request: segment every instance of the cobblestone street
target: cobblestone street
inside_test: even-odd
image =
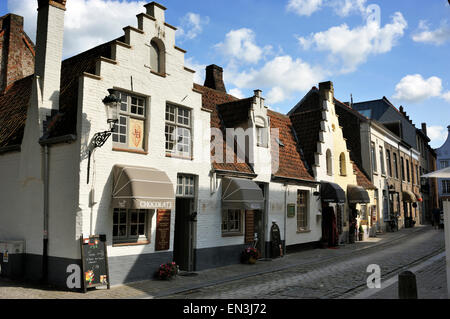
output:
[[[62,298],[79,299],[88,298],[93,299],[124,298],[211,299],[286,299],[309,298],[349,298],[356,297],[366,289],[366,280],[370,274],[366,271],[369,264],[377,264],[381,267],[382,282],[397,275],[400,271],[408,269],[426,261],[439,254],[444,255],[444,234],[442,230],[435,230],[428,226],[402,230],[398,232],[382,234],[363,242],[342,246],[337,249],[317,249],[288,254],[287,256],[269,261],[259,261],[254,265],[235,265],[200,271],[191,276],[180,276],[170,281],[162,281],[150,280],[111,287],[110,291],[105,289],[95,289],[85,294],[74,292],[61,291],[29,285],[23,285],[0,279],[0,298],[27,298],[38,299],[43,298],[58,299]],[[446,298],[445,273],[445,258],[436,259],[438,255],[430,266],[417,272],[419,298]],[[392,284],[387,288],[363,298],[396,298],[396,285]]]

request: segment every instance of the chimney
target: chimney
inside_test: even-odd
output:
[[[427,127],[426,123],[421,123],[422,131],[427,137]]]
[[[165,7],[160,4],[155,2],[152,2],[145,5],[144,6],[146,9],[146,13],[151,16],[155,18],[156,20],[161,22],[164,23],[165,21],[165,13],[166,7]]]
[[[208,87],[226,93],[226,89],[223,80],[223,69],[220,67],[216,65],[213,64],[206,67],[206,76],[204,84],[205,87]]]
[[[66,0],[38,0],[38,13],[36,37],[35,75],[39,77],[42,101],[43,108],[48,109],[58,110],[59,106],[59,98],[61,70],[63,43],[64,21],[65,8]]]
[[[23,30],[23,17],[13,14],[8,14],[0,18],[0,94],[5,92],[10,86],[14,82],[34,73],[34,45],[26,35]]]
[[[333,82],[329,81],[325,82],[323,82],[319,83],[319,96],[320,96],[322,101],[325,100],[330,101],[328,102],[333,102],[334,95],[334,91]]]

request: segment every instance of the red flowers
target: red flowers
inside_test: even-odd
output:
[[[170,263],[162,264],[161,264],[158,272],[157,273],[159,279],[169,279],[177,275],[179,270],[178,264],[177,266],[175,262],[168,262]]]

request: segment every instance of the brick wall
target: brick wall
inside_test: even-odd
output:
[[[34,44],[23,30],[23,17],[13,14],[8,14],[0,18],[0,92],[4,92],[12,83],[18,80],[34,73]]]

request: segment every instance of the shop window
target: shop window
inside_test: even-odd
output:
[[[222,213],[222,234],[225,235],[242,235],[242,210],[238,209],[227,209],[229,210],[224,210]]]
[[[191,147],[192,149],[191,122],[191,110],[169,103],[166,106],[166,111],[165,118],[166,122],[165,127],[165,144],[166,156],[170,156],[174,155],[182,157],[191,157],[192,152]]]
[[[308,191],[298,190],[297,193],[297,230],[299,231],[303,231],[308,230]]]
[[[112,134],[113,147],[123,149],[130,149],[143,150],[145,147],[145,141],[146,103],[146,99],[138,96],[122,92],[116,91],[115,94],[119,97],[121,102],[119,108],[119,121],[115,124],[113,133]]]
[[[327,174],[331,176],[333,174],[332,169],[332,155],[330,150],[328,149],[326,152],[326,166]]]
[[[345,154],[343,153],[341,153],[339,158],[340,174],[341,176],[345,176],[347,172],[346,171],[346,163]]]
[[[183,175],[179,174],[177,178],[177,188],[176,195],[179,197],[194,197],[195,193],[195,177],[191,175]]]
[[[360,216],[361,224],[366,225],[368,224],[368,209],[367,205],[360,205]]]
[[[115,208],[113,215],[113,244],[126,243],[149,243],[149,239],[148,235],[150,232],[148,228],[150,224],[149,220],[154,210],[125,209]]]

